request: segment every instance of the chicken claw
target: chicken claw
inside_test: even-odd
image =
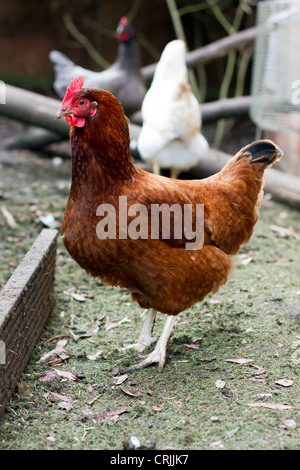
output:
[[[163,330],[154,350],[142,361],[132,366],[128,370],[129,372],[141,369],[157,362],[158,362],[158,372],[162,372],[166,361],[166,350],[168,341],[172,331],[175,320],[175,316],[168,316],[166,320],[164,325]]]
[[[138,343],[131,344],[123,348],[124,349],[122,350],[131,348],[134,349],[140,353],[141,353],[146,349],[154,342],[158,339],[157,338],[153,338],[151,335],[153,327],[157,312],[157,310],[150,308],[147,312],[140,336],[137,342]]]

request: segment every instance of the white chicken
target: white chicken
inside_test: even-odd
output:
[[[157,65],[151,86],[145,96],[141,107],[143,123],[137,144],[138,150],[142,159],[152,163],[154,173],[159,174],[162,167],[170,170],[172,178],[177,178],[180,173],[191,168],[207,155],[208,143],[201,133],[201,113],[199,104],[192,92],[188,80],[188,74],[185,59],[185,42],[179,39],[169,42],[166,46]]]

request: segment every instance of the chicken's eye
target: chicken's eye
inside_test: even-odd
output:
[[[83,99],[79,101],[78,105],[81,107],[85,106],[86,102],[87,101]]]

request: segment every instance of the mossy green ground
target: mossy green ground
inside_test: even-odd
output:
[[[216,294],[179,315],[169,345],[169,358],[162,374],[152,367],[130,374],[121,385],[116,380],[137,357],[134,351],[120,349],[136,340],[140,332],[143,310],[130,302],[126,290],[101,286],[101,282],[86,275],[71,259],[59,238],[57,257],[55,307],[0,423],[0,449],[122,449],[124,439],[135,434],[143,444],[156,440],[156,449],[300,449],[299,417],[300,311],[300,213],[265,197],[262,204],[259,220],[252,238],[236,257],[236,267],[226,285]],[[70,161],[55,169],[50,160],[35,157],[29,152],[18,152],[2,156],[0,179],[0,201],[13,215],[18,223],[16,230],[8,227],[1,212],[0,219],[0,286],[4,285],[43,227],[38,217],[51,212],[60,223],[68,194],[70,176]],[[76,381],[57,375],[44,382],[39,379],[55,369],[73,374],[80,379]],[[56,353],[45,359],[46,353],[55,349],[59,340],[64,340],[64,360]],[[159,334],[165,317],[159,314],[154,333]],[[227,359],[247,359],[253,361],[240,364]],[[288,228],[289,232],[277,231],[272,225]],[[73,295],[80,294],[79,302]]]

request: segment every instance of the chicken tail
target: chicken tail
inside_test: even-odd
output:
[[[232,158],[228,162],[220,173],[214,177],[221,183],[221,191],[230,205],[228,210],[231,215],[232,219],[230,227],[230,237],[224,237],[221,230],[219,238],[214,235],[216,244],[227,253],[234,254],[237,252],[240,246],[248,241],[252,233],[258,218],[258,212],[261,200],[263,196],[264,180],[264,173],[265,169],[273,164],[281,158],[284,153],[271,140],[259,140],[251,143],[243,148]],[[235,233],[232,226],[236,226],[237,230]]]
[[[275,143],[270,140],[258,140],[249,144],[245,147],[241,149],[237,157],[237,161],[240,158],[244,158],[246,154],[250,153],[252,157],[249,163],[262,163],[265,167],[269,166],[273,164],[277,161],[283,156],[283,152]]]
[[[65,55],[59,51],[55,50],[53,50],[49,53],[49,57],[51,61],[54,65],[55,71],[57,72],[65,68],[72,66],[74,66],[74,63]]]

